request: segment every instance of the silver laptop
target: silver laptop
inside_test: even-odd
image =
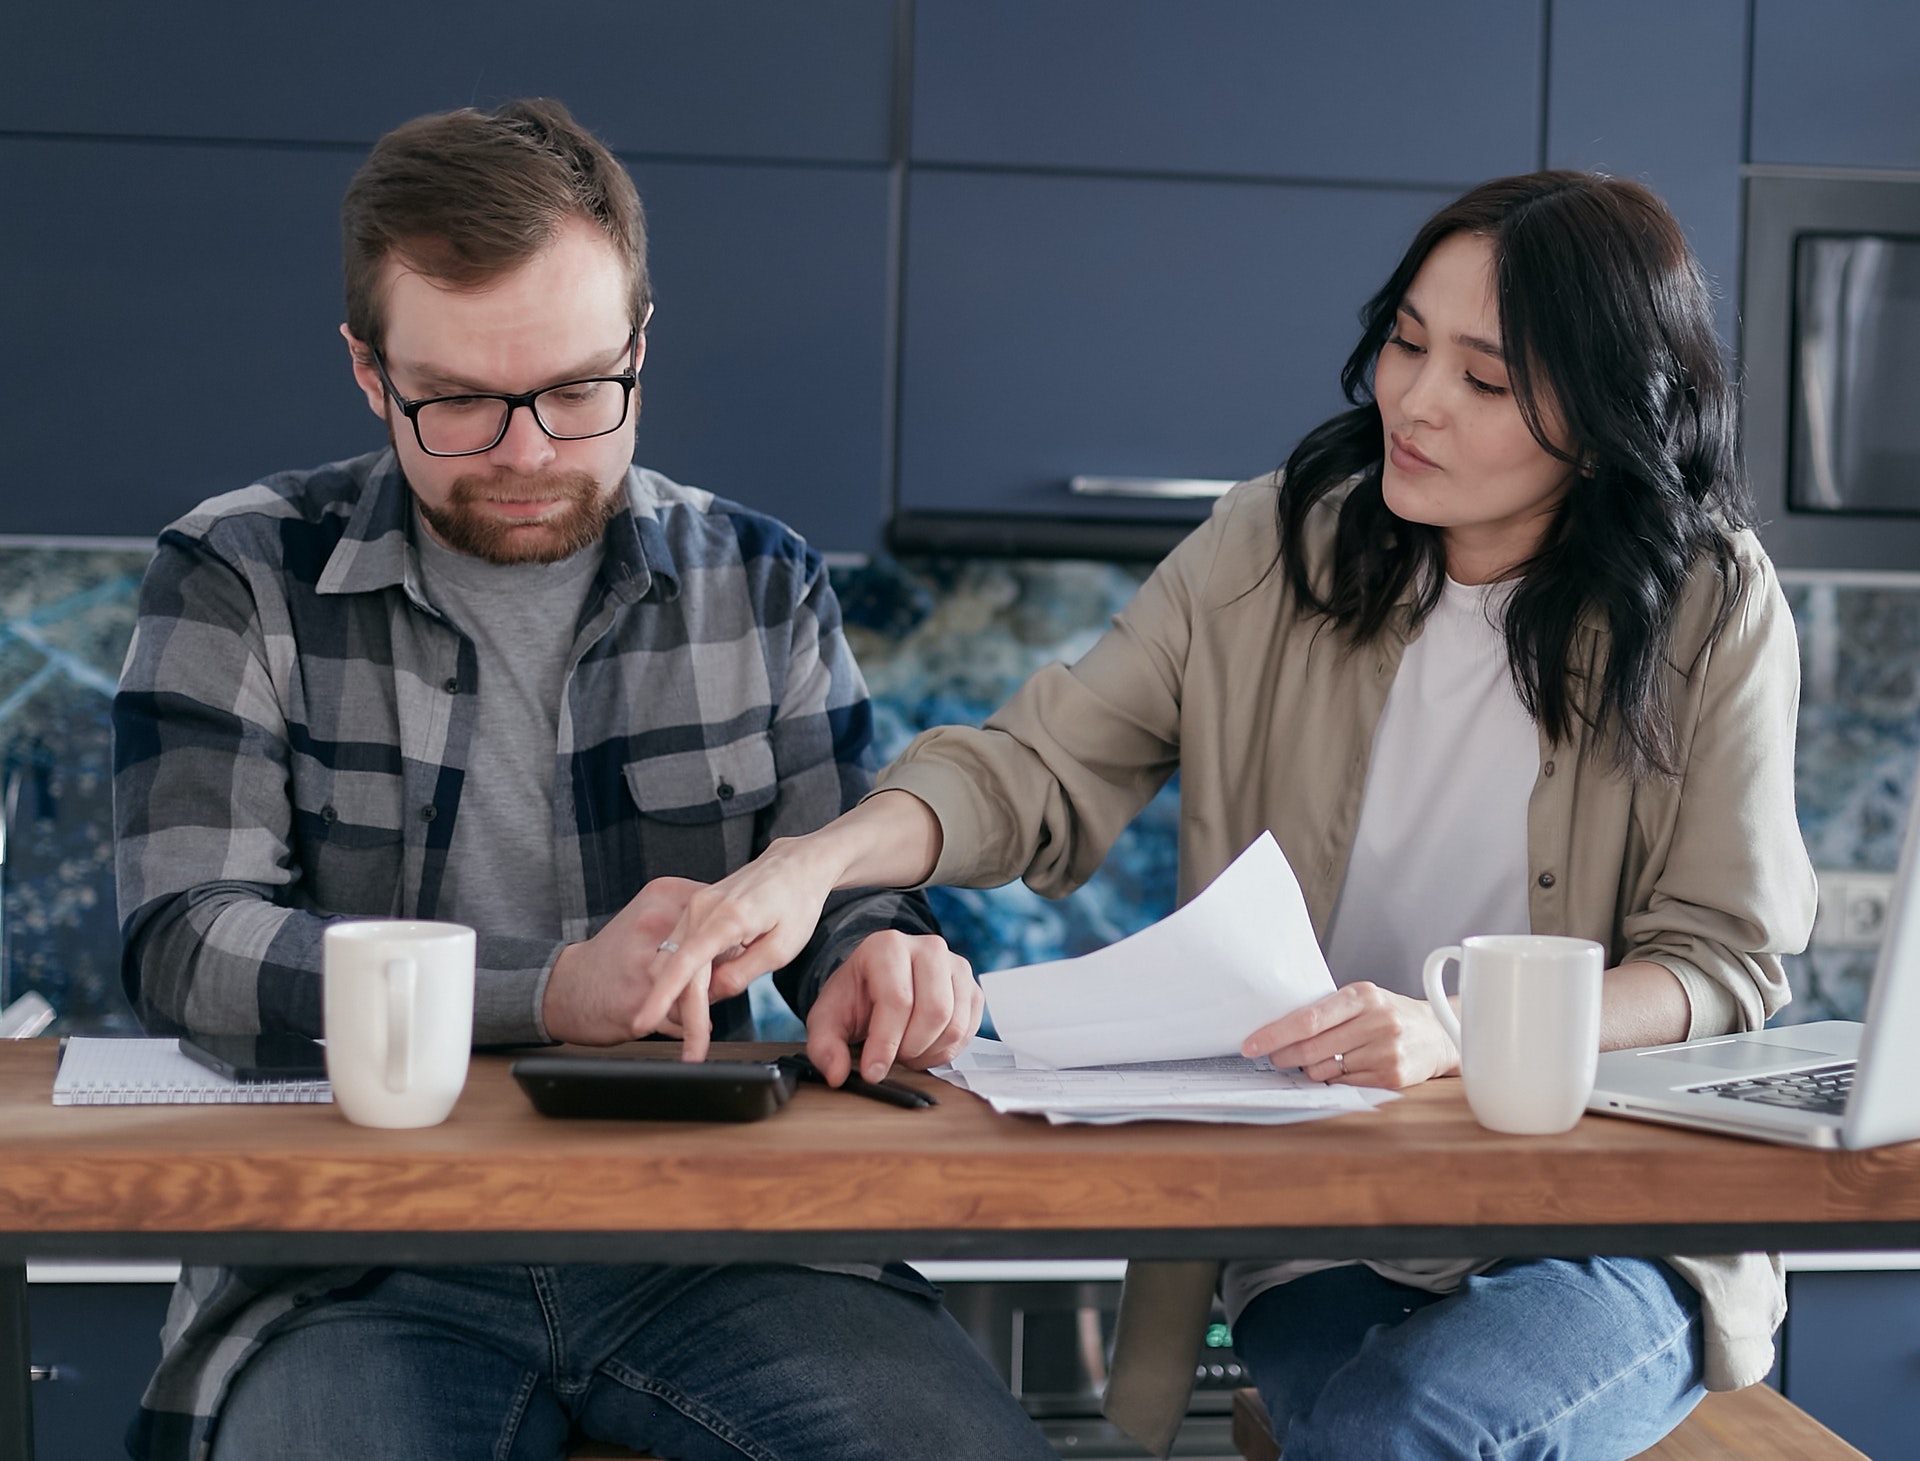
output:
[[[1856,1150],[1920,1137],[1920,915],[1920,814],[1911,814],[1864,1023],[1828,1021],[1670,1045],[1606,1052],[1601,1055],[1590,1110],[1793,1144]]]

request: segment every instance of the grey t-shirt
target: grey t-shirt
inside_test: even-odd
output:
[[[497,565],[453,551],[436,542],[417,517],[413,525],[424,590],[429,600],[471,639],[478,657],[477,717],[439,904],[440,916],[483,932],[560,938],[561,914],[555,868],[554,786],[561,705],[576,625],[604,551],[600,542],[560,563]],[[531,1038],[544,1034],[537,1007],[544,989],[476,989],[476,1030],[523,1028]]]

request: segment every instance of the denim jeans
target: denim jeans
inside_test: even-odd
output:
[[[214,1432],[213,1461],[556,1461],[574,1431],[670,1458],[847,1461],[904,1457],[1052,1459],[1053,1452],[932,1289],[906,1268],[890,1268],[890,1282],[777,1265],[713,1267],[481,1267],[383,1271],[353,1291],[296,1312],[239,1372]]]
[[[1258,1387],[1288,1461],[1355,1461],[1359,1458],[1471,1458],[1486,1461],[1623,1461],[1656,1443],[1683,1420],[1702,1395],[1698,1294],[1657,1259],[1512,1259],[1443,1296],[1395,1283],[1358,1264],[1318,1271],[1256,1295],[1234,1326],[1234,1345]]]

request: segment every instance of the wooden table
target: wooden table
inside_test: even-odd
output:
[[[52,1108],[48,1099],[55,1059],[51,1041],[0,1045],[0,1414],[25,1406],[24,1262],[29,1256],[162,1257],[199,1261],[337,1263],[797,1260],[975,1257],[1419,1256],[1920,1247],[1920,1142],[1859,1153],[1819,1153],[1594,1116],[1558,1138],[1498,1136],[1474,1124],[1457,1081],[1437,1081],[1373,1112],[1279,1128],[1165,1124],[1061,1128],[993,1114],[983,1102],[916,1073],[901,1077],[940,1095],[938,1108],[913,1112],[810,1086],[774,1119],[744,1126],[555,1122],[536,1115],[509,1078],[505,1056],[480,1056],[449,1122],[415,1132],[354,1128],[332,1106]],[[728,1046],[716,1056],[767,1055],[790,1047]],[[0,1428],[0,1461],[27,1454],[6,1433]],[[676,1047],[651,1042],[633,1053],[671,1059]]]

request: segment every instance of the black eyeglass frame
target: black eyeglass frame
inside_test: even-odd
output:
[[[510,429],[514,411],[525,406],[541,430],[553,441],[591,440],[620,430],[627,422],[637,381],[637,354],[641,332],[637,328],[631,332],[624,353],[634,362],[627,371],[613,375],[589,377],[559,382],[523,394],[462,392],[450,395],[414,399],[403,396],[392,381],[379,348],[368,349],[383,386],[412,425],[418,445],[429,456],[453,458],[483,454],[496,448]],[[457,452],[436,451],[426,445],[419,424],[419,412],[425,407],[449,401],[477,401],[496,400],[507,405],[497,435],[484,446]],[[621,418],[605,430],[569,436],[552,430],[541,416],[535,403],[540,396],[558,390],[599,382],[622,386],[623,402]]]

